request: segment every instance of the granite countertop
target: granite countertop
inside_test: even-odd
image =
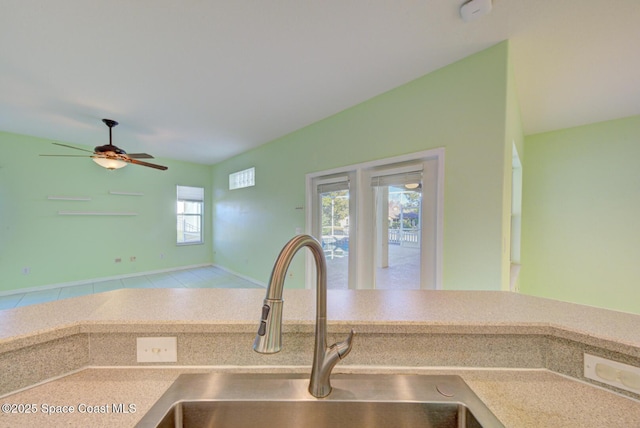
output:
[[[543,370],[414,370],[410,373],[433,374],[459,374],[506,427],[526,428],[640,427],[640,403],[583,383]],[[198,369],[187,370],[183,369],[91,368],[4,398],[2,403],[34,403],[39,411],[34,414],[0,414],[0,426],[45,426],[52,427],[75,426],[110,427],[133,427],[181,373],[206,372]],[[94,407],[110,407],[114,404],[135,405],[135,413],[80,413],[82,405]],[[74,406],[74,414],[44,414],[42,410],[44,406]],[[335,371],[340,372],[339,365]]]
[[[640,315],[607,310],[507,292],[491,291],[435,291],[329,290],[327,298],[328,324],[354,326],[360,332],[393,332],[399,327],[405,332],[549,334],[640,357]],[[142,332],[146,329],[180,332],[255,332],[265,291],[257,289],[124,289],[20,308],[0,311],[0,353],[76,333],[91,332]],[[284,331],[312,331],[315,320],[315,293],[311,290],[288,290],[284,294]]]

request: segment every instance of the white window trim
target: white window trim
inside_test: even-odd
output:
[[[365,194],[364,189],[370,186],[371,171],[376,168],[407,162],[436,161],[436,169],[428,168],[425,173],[434,175],[428,179],[435,179],[436,205],[434,226],[435,236],[435,254],[433,259],[433,276],[428,285],[429,289],[442,289],[443,263],[444,207],[444,184],[445,148],[438,148],[429,150],[357,164],[306,174],[306,198],[305,233],[313,234],[314,214],[312,210],[314,198],[318,198],[315,186],[317,178],[327,176],[350,175],[350,197],[356,197],[355,216],[350,221],[350,229],[359,230],[362,220],[360,213],[367,213],[367,203],[366,198],[356,196],[360,193]],[[314,261],[307,251],[306,260],[306,273],[305,287],[309,289],[314,287],[315,277]],[[354,251],[354,259],[358,257],[360,248],[366,248],[372,245],[370,236],[365,233],[358,233],[358,238],[354,246],[350,247],[350,251]],[[349,275],[355,275],[356,288],[364,288],[364,282],[371,280],[371,274],[363,271],[362,263],[358,263],[360,271],[353,272],[350,265]]]

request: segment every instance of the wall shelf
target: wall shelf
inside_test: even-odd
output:
[[[77,196],[79,197],[73,196],[48,196],[47,199],[51,200],[55,200],[76,201],[90,201],[92,197]]]
[[[106,212],[84,211],[58,211],[58,215],[63,215],[86,216],[136,216],[139,214],[135,212]]]
[[[138,192],[129,192],[115,191],[111,191],[110,189],[109,194],[115,195],[128,196],[144,196],[144,193]]]

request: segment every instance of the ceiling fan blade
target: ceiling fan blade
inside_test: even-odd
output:
[[[155,158],[153,156],[146,153],[129,153],[126,155],[130,158],[137,159],[151,159]]]
[[[93,156],[85,155],[66,155],[60,154],[62,155],[54,154],[41,154],[38,156],[56,157],[82,157],[84,158],[89,157],[89,158]]]
[[[168,167],[137,160],[138,159],[132,159],[130,158],[125,161],[130,163],[153,168],[160,170],[166,170],[169,168]]]
[[[61,146],[74,149],[91,153],[95,153],[92,151],[76,147],[69,145],[59,143],[55,143],[55,142],[51,144],[54,144],[60,146]]]

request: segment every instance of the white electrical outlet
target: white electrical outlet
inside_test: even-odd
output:
[[[636,367],[626,364],[591,355],[584,353],[584,377],[625,390],[636,393],[640,393],[640,367]]]
[[[137,340],[137,362],[177,362],[177,337],[139,337]]]

